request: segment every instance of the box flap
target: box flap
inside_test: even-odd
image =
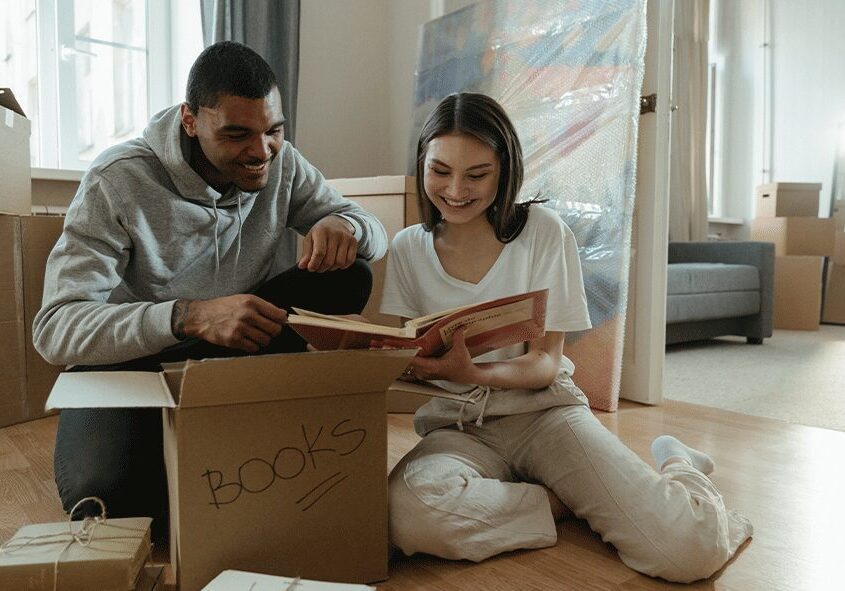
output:
[[[188,363],[182,383],[180,403],[181,408],[270,401],[288,399],[386,391],[390,383],[398,377],[416,354],[416,350],[342,350],[334,351],[283,354],[208,360]]]
[[[60,374],[53,387],[45,406],[47,410],[70,408],[99,408],[176,407],[175,403],[162,374],[151,372],[127,372],[67,372]]]
[[[26,116],[10,88],[0,88],[0,106],[4,107],[15,112],[25,118]]]
[[[773,183],[762,184],[757,187],[758,191],[820,191],[822,187],[821,183],[788,182],[787,182],[771,182]]]
[[[410,176],[380,176],[376,177],[327,179],[326,183],[346,197],[374,195],[389,195],[411,193],[416,193],[415,178]]]

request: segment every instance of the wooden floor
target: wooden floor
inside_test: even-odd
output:
[[[651,440],[660,433],[672,433],[694,446],[708,451],[717,462],[712,478],[723,493],[728,506],[742,511],[755,525],[755,536],[729,565],[709,580],[691,585],[672,585],[634,573],[620,562],[614,550],[599,539],[583,522],[572,519],[559,524],[559,544],[549,549],[509,553],[478,564],[444,561],[427,556],[397,557],[391,563],[391,579],[377,586],[381,591],[534,590],[570,589],[635,591],[675,588],[752,591],[841,589],[845,542],[845,433],[795,425],[671,401],[657,408],[627,403],[615,414],[600,413],[600,420],[645,459]],[[63,520],[52,477],[52,450],[56,420],[49,418],[0,430],[0,541],[9,538],[22,524]],[[418,440],[412,430],[410,415],[391,415],[389,423],[389,463],[391,467]]]

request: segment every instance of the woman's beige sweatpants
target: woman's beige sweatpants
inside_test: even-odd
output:
[[[482,426],[466,425],[463,432],[448,427],[431,432],[391,471],[389,483],[390,538],[406,555],[423,552],[446,558],[479,561],[505,551],[553,546],[557,538],[547,494],[538,482],[552,489],[568,508],[617,549],[624,564],[642,573],[678,582],[688,582],[708,577],[722,567],[754,530],[746,518],[725,508],[721,495],[705,475],[685,463],[670,464],[661,474],[652,469],[595,418],[586,406],[564,406],[527,414],[487,418]]]

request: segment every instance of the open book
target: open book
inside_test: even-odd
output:
[[[320,314],[296,308],[288,318],[288,324],[317,350],[382,348],[419,348],[421,356],[439,355],[451,346],[453,332],[465,326],[465,341],[471,355],[476,356],[506,346],[538,338],[545,334],[545,315],[548,290],[544,289],[457,308],[410,320],[401,327],[392,327],[335,316]]]

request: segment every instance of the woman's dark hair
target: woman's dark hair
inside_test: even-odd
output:
[[[186,101],[192,113],[197,113],[200,107],[213,107],[217,105],[221,95],[230,95],[252,99],[261,99],[267,96],[277,84],[276,77],[267,62],[256,52],[243,44],[231,41],[222,41],[209,46],[198,57],[191,68],[188,79],[186,93]]]
[[[529,206],[542,201],[534,200],[516,204],[516,199],[522,184],[524,171],[521,145],[512,123],[501,106],[489,96],[477,93],[462,92],[449,95],[442,100],[432,112],[422,126],[417,146],[416,171],[416,184],[420,217],[424,228],[430,232],[442,219],[440,212],[426,196],[423,179],[426,153],[430,142],[440,136],[456,133],[471,135],[492,148],[500,159],[500,173],[497,193],[493,203],[485,212],[499,242],[507,243],[515,239],[526,225]]]

